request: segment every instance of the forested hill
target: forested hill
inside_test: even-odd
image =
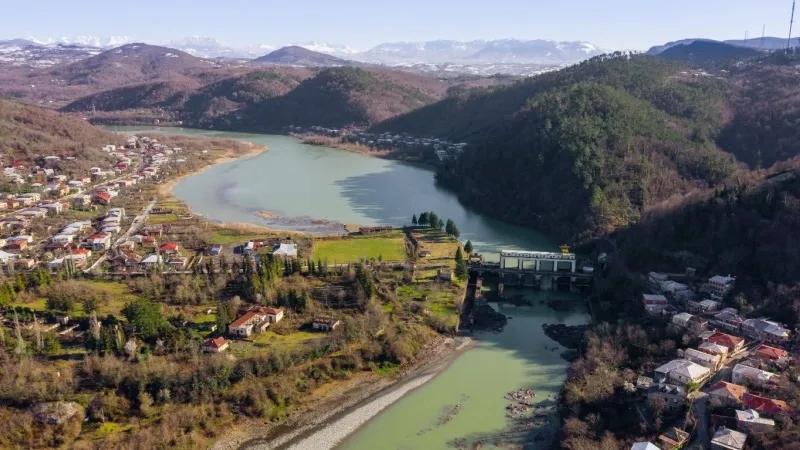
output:
[[[682,65],[654,57],[620,55],[598,57],[564,70],[528,79],[509,87],[460,93],[435,104],[379,125],[376,130],[404,131],[422,135],[434,135],[471,144],[457,162],[436,174],[439,180],[455,188],[464,200],[480,209],[510,221],[539,228],[571,242],[581,241],[638,221],[643,210],[671,197],[720,184],[737,170],[734,158],[718,149],[713,141],[724,123],[722,106],[727,83],[711,77],[693,77]]]

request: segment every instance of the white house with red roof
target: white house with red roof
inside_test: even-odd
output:
[[[107,250],[110,246],[111,240],[110,236],[104,233],[98,233],[88,237],[87,240],[88,244],[92,247],[92,250],[98,251]]]
[[[206,340],[202,347],[202,351],[208,353],[219,353],[224,351],[229,348],[229,343],[224,337],[220,336],[215,338]]]

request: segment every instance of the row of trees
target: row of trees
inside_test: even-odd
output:
[[[449,235],[457,238],[460,236],[460,232],[455,223],[452,219],[448,219],[445,223],[434,211],[420,213],[419,218],[415,213],[412,217],[412,225],[417,226],[426,226],[431,228],[442,229]]]

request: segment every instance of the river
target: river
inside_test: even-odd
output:
[[[541,233],[498,221],[471,210],[460,203],[455,194],[435,184],[433,174],[429,169],[395,161],[383,160],[341,150],[308,145],[287,136],[213,132],[173,128],[157,130],[166,133],[236,138],[269,146],[269,151],[252,158],[220,164],[180,181],[172,191],[196,212],[216,221],[257,223],[276,228],[289,228],[312,232],[330,232],[329,225],[320,225],[317,220],[367,225],[380,224],[400,225],[410,223],[411,214],[434,210],[443,219],[452,218],[460,229],[462,240],[471,240],[477,251],[492,255],[504,248],[557,250],[557,244]],[[539,433],[539,427],[518,431],[519,424],[505,416],[506,393],[521,388],[534,389],[538,406],[551,408],[569,365],[559,356],[563,348],[543,334],[543,323],[585,324],[588,317],[579,298],[571,297],[574,309],[567,312],[553,310],[544,304],[549,298],[560,294],[525,291],[516,294],[528,296],[533,306],[517,308],[502,304],[494,306],[511,318],[503,332],[478,334],[478,346],[466,352],[439,376],[406,396],[369,422],[339,447],[345,449],[446,449],[483,440],[487,442],[527,440]],[[256,211],[266,211],[281,218],[264,219]],[[140,128],[122,128],[121,131],[144,131]]]

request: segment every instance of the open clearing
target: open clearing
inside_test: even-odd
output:
[[[404,238],[402,233],[394,233],[384,236],[372,236],[330,240],[319,240],[314,242],[312,259],[326,261],[330,264],[356,262],[362,259],[371,259],[387,261],[405,261],[406,257]]]

